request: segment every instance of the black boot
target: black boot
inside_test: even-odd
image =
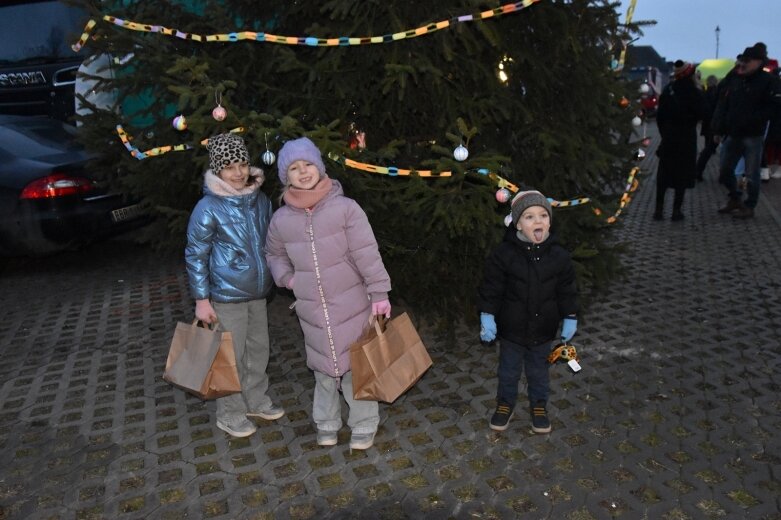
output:
[[[684,219],[684,216],[681,210],[682,206],[684,200],[685,190],[680,188],[675,189],[675,194],[673,206],[672,221],[679,221]]]
[[[663,220],[663,205],[657,204],[652,218],[656,221],[660,221]]]

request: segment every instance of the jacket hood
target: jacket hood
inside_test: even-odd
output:
[[[236,190],[218,176],[209,168],[204,175],[204,193],[224,197],[233,197],[247,195],[253,193],[260,188],[265,179],[263,170],[256,167],[250,167],[250,176],[249,178],[252,182],[246,187],[240,190]]]

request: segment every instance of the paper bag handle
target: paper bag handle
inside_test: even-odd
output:
[[[196,318],[192,321],[192,325],[196,325],[202,328],[206,328],[210,330],[215,330],[219,323],[218,319],[213,323],[210,324]]]
[[[383,315],[372,315],[370,319],[373,322],[377,335],[380,336],[383,334],[387,326],[388,319]]]

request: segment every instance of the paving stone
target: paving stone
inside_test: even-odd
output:
[[[345,518],[475,518],[636,519],[731,518],[781,520],[781,440],[781,385],[777,375],[781,365],[781,181],[764,184],[756,219],[743,222],[715,213],[725,198],[712,160],[705,181],[687,193],[683,222],[652,221],[657,139],[652,142],[642,167],[641,187],[615,227],[617,245],[625,246],[624,270],[583,314],[576,340],[584,369],[576,375],[560,364],[552,367],[551,434],[539,436],[531,431],[524,387],[508,430],[498,434],[487,427],[495,403],[497,350],[480,344],[475,330],[462,324],[447,338],[424,322],[417,325],[435,363],[414,388],[392,405],[380,405],[381,423],[373,449],[351,452],[347,427],[341,429],[337,446],[319,448],[311,418],[313,378],[305,363],[301,333],[288,296],[280,292],[268,306],[272,351],[269,369],[271,394],[288,412],[277,422],[258,420],[258,433],[246,439],[232,439],[214,425],[214,402],[202,402],[161,380],[174,323],[192,320],[192,307],[181,257],[145,251],[121,237],[80,251],[37,260],[10,260],[0,266],[0,290],[9,304],[0,332],[0,518],[231,518],[264,519]]]

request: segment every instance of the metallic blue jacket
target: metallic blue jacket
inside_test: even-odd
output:
[[[272,287],[272,278],[262,252],[272,214],[272,207],[269,199],[259,188],[250,194],[235,196],[219,196],[205,187],[205,195],[196,205],[190,217],[187,233],[188,243],[185,250],[185,257],[191,295],[196,299],[208,299],[222,303],[235,303],[264,298]]]

